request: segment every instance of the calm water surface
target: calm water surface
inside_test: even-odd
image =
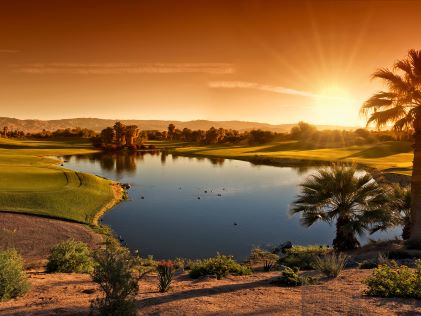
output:
[[[159,153],[135,153],[131,154],[100,154],[64,157],[66,167],[103,176],[132,186],[129,192],[129,200],[121,203],[104,215],[103,222],[111,227],[117,234],[122,236],[131,250],[138,249],[142,256],[151,255],[157,258],[173,258],[177,257],[196,258],[210,257],[218,252],[232,255],[241,260],[246,258],[252,246],[272,246],[288,240],[296,244],[331,244],[334,237],[334,227],[321,222],[307,229],[299,224],[299,216],[289,217],[288,212],[289,206],[299,191],[298,184],[315,169],[311,168],[299,169],[288,167],[256,166],[248,162],[225,159],[190,158]],[[388,234],[388,238],[400,232],[395,231]],[[376,238],[385,237],[385,234],[377,234]]]

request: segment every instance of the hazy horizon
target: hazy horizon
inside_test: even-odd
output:
[[[304,121],[314,124],[350,126],[365,126],[365,119],[357,113],[362,102],[382,87],[380,83],[370,80],[370,76],[378,67],[390,67],[395,60],[404,57],[409,49],[421,47],[421,40],[418,35],[421,24],[418,14],[421,10],[421,2],[409,1],[253,1],[201,1],[200,5],[192,5],[190,1],[127,1],[115,2],[70,0],[39,0],[23,2],[4,1],[0,5],[0,106],[3,116],[24,119],[51,119],[92,117],[108,119],[136,118],[147,120],[171,120],[186,121],[199,119],[224,121],[233,120],[283,124]]]

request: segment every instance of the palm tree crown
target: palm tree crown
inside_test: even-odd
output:
[[[308,177],[301,185],[302,191],[294,202],[291,211],[292,214],[301,213],[301,221],[303,225],[310,226],[318,221],[324,221],[330,223],[336,220],[336,237],[333,243],[336,249],[341,250],[352,249],[360,245],[355,236],[357,234],[362,234],[369,229],[379,209],[385,201],[385,196],[382,188],[369,173],[359,173],[354,165],[335,164],[330,167],[320,169],[314,174]]]
[[[369,116],[367,124],[373,123],[380,127],[393,123],[396,130],[410,129],[413,126],[417,117],[420,119],[421,109],[421,51],[414,50],[410,50],[406,58],[398,61],[394,64],[393,69],[383,68],[376,71],[371,77],[384,80],[388,89],[387,91],[380,91],[375,94],[364,103],[361,109],[361,113]]]

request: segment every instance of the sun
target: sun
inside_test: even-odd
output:
[[[316,121],[320,124],[338,125],[351,126],[356,125],[358,121],[358,113],[359,107],[358,103],[346,89],[334,84],[331,84],[323,87],[314,97],[314,111],[315,116],[314,121]]]

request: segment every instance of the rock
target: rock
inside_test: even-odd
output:
[[[200,197],[197,197],[198,200],[200,200]]]
[[[359,267],[359,263],[353,260],[347,260],[344,266],[344,268],[355,268]]]
[[[93,289],[86,289],[82,291],[82,293],[87,294],[92,294],[96,292],[96,290],[92,288]]]
[[[416,263],[415,259],[399,259],[395,261],[400,265],[403,265],[407,266],[411,268],[415,268],[416,267]]]
[[[141,196],[141,199],[144,199],[144,196]]]
[[[217,195],[218,197],[222,196],[222,194],[218,193]]]
[[[126,183],[122,183],[121,185],[123,188],[124,189],[130,189],[131,188],[130,184]]]
[[[281,253],[279,252],[285,253],[285,250],[288,249],[292,248],[292,246],[293,246],[291,241],[287,241],[279,245],[273,249],[272,253],[279,254],[277,253]]]

